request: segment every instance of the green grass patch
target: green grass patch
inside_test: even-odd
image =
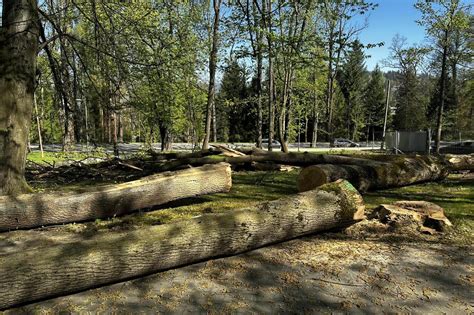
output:
[[[216,213],[228,211],[244,208],[263,201],[274,200],[286,196],[297,193],[295,182],[299,171],[293,171],[291,172],[234,172],[232,177],[233,181],[233,187],[229,193],[222,193],[197,197],[177,202],[162,206],[154,211],[140,213],[110,220],[99,220],[94,223],[98,229],[107,228],[119,225],[147,225],[166,224],[179,220],[188,219],[206,213]]]

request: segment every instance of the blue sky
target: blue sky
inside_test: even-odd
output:
[[[365,53],[372,56],[366,60],[366,65],[369,70],[373,69],[378,62],[381,67],[381,60],[389,56],[389,48],[393,38],[397,33],[407,38],[409,44],[424,42],[425,35],[423,27],[416,24],[416,20],[420,17],[419,13],[414,7],[415,0],[373,0],[373,2],[380,4],[375,10],[371,12],[368,20],[369,26],[360,33],[360,39],[364,44],[371,43],[385,42],[384,47],[372,48]]]

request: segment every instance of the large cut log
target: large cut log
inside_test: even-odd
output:
[[[433,181],[444,179],[448,174],[448,168],[445,163],[439,162],[439,159],[423,156],[425,157],[400,157],[396,160],[384,163],[374,161],[365,165],[334,165],[330,164],[314,165],[303,169],[300,173],[297,181],[298,191],[306,191],[335,180],[340,179],[345,179],[351,182],[358,190],[363,192],[369,190],[382,189],[392,187],[399,187],[422,182]]]
[[[193,152],[171,152],[161,153],[157,152],[152,149],[150,149],[146,152],[155,160],[168,160],[188,158],[198,158],[202,157],[222,154],[223,152],[222,150],[214,148],[212,148],[207,150],[201,151],[201,150]]]
[[[14,197],[8,196],[0,197],[0,231],[21,228],[28,228],[46,225],[89,220],[116,216],[181,199],[206,194],[229,191],[232,185],[230,164],[221,163],[216,165],[211,165],[179,171],[148,176],[138,180],[115,185],[104,186],[93,192],[75,193],[44,193],[20,195]]]
[[[266,245],[287,240],[320,231],[347,226],[364,217],[364,205],[361,195],[345,180],[323,186],[319,189],[244,209],[215,214],[207,214],[191,219],[165,225],[147,227],[127,232],[112,232],[102,233],[80,242],[34,249],[30,251],[0,255],[0,309],[5,309],[19,304],[87,289],[213,258],[237,254]]]

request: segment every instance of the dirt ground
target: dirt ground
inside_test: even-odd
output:
[[[159,273],[146,277],[40,302],[5,312],[7,314],[56,313],[95,313],[99,312],[114,313],[217,314],[258,314],[371,313],[474,314],[474,255],[473,246],[449,245],[430,237],[417,239],[393,235],[386,237],[355,237],[342,233],[327,233],[298,239],[263,248],[236,256],[217,259]]]

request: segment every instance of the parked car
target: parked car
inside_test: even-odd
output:
[[[342,138],[336,138],[334,142],[334,147],[357,147],[361,146],[359,144],[348,139]]]
[[[469,140],[465,141],[459,142],[449,145],[440,148],[440,153],[444,154],[448,153],[453,154],[469,154],[474,153],[474,141],[472,140]]]
[[[279,141],[273,139],[271,147],[274,149],[281,149],[281,145]],[[262,139],[262,148],[267,149],[268,149],[269,140],[267,139]]]

